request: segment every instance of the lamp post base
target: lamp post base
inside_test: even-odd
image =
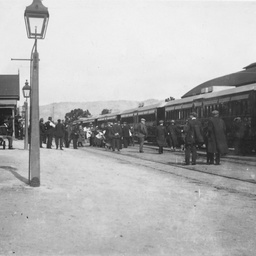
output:
[[[30,181],[30,186],[35,187],[39,187],[40,186],[40,182],[39,178],[35,177],[31,179],[33,180]]]

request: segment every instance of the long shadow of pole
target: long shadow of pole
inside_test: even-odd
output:
[[[17,169],[10,166],[0,166],[0,168],[8,171],[14,175],[14,177],[26,184],[29,185],[29,180],[26,178],[25,178],[16,172]]]

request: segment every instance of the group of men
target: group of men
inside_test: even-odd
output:
[[[107,127],[105,127],[104,131],[105,143],[107,147],[112,149],[112,151],[116,151],[114,150],[120,151],[121,148],[122,150],[122,143],[125,149],[126,148],[131,144],[134,144],[133,139],[133,127],[131,127],[125,122],[121,125],[120,121],[115,121],[114,123],[110,122],[108,122]]]
[[[183,134],[184,132],[185,156],[185,164],[188,165],[190,164],[190,158],[192,154],[192,160],[191,164],[194,165],[196,164],[197,156],[197,147],[206,144],[207,160],[207,164],[213,164],[220,165],[220,156],[228,153],[228,148],[226,136],[226,127],[224,121],[219,117],[219,113],[216,109],[212,113],[212,117],[209,118],[207,127],[206,128],[206,133],[203,132],[203,128],[201,122],[197,118],[197,113],[193,112],[190,115],[184,127]],[[156,135],[157,143],[159,147],[159,154],[163,154],[163,148],[166,144],[166,140],[167,136],[171,134],[171,128],[165,129],[167,128],[163,125],[164,121],[160,120],[156,130]]]
[[[47,121],[47,122],[44,123],[44,119],[42,117],[39,122],[40,132],[40,147],[43,148],[43,143],[47,144],[46,145],[46,148],[50,149],[52,148],[53,138],[55,138],[55,142],[56,148],[57,150],[60,146],[60,150],[63,150],[63,141],[65,134],[65,125],[63,120],[61,123],[61,119],[58,119],[58,120],[57,124],[54,123],[52,119],[52,117],[49,117]]]

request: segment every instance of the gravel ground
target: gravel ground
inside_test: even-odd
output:
[[[255,255],[256,247],[255,239],[256,235],[256,216],[255,197],[246,196],[242,194],[217,189],[205,183],[198,182],[164,172],[160,172],[152,168],[136,164],[131,160],[114,158],[115,154],[110,152],[98,153],[91,148],[55,150],[41,149],[41,187],[33,188],[27,185],[28,170],[28,151],[23,150],[23,141],[14,141],[15,150],[0,150],[0,201],[1,205],[0,214],[0,255],[170,255],[221,256],[228,255],[232,256]]]

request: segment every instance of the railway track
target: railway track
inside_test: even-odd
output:
[[[203,170],[200,170],[200,169],[196,167],[197,165],[194,167],[185,165],[177,164],[170,162],[167,163],[154,160],[147,160],[155,163],[162,164],[179,168],[185,169],[190,171],[212,175],[218,177],[226,178],[228,179],[240,181],[249,183],[254,184],[256,184],[256,180],[251,180],[234,177],[222,174],[215,173]],[[245,163],[239,163],[239,162],[232,159],[225,159],[225,161],[231,162],[229,161],[236,162],[236,164],[238,164],[242,165]],[[131,154],[125,154],[127,155],[131,156],[129,157],[139,158],[139,156],[135,156]],[[253,163],[248,163],[251,165],[253,165]],[[254,165],[255,167],[255,162]]]
[[[221,159],[221,161],[240,164],[244,164],[256,167],[256,155],[246,156],[240,156],[234,155],[232,151],[230,153],[225,156],[224,155]],[[163,150],[171,152],[175,154],[179,154],[183,155],[184,153],[184,152],[179,150],[175,151],[171,151],[170,148],[166,148]],[[206,158],[206,151],[202,149],[201,150],[197,150],[198,155]],[[154,149],[158,149],[158,147],[151,144],[146,144],[147,147]]]
[[[245,166],[245,162],[239,162],[239,158],[234,164],[235,159],[225,159],[222,165],[205,165],[205,158],[199,157],[198,164],[196,165],[184,165],[184,154],[181,152],[174,152],[174,154],[168,152],[162,155],[155,154],[156,149],[151,147],[145,147],[145,154],[139,154],[137,150],[138,150],[137,146],[121,150],[121,153],[108,151],[102,148],[86,147],[85,150],[89,150],[108,157],[111,155],[112,158],[138,166],[148,167],[157,171],[171,174],[188,179],[196,183],[205,183],[214,187],[217,189],[223,189],[235,192],[244,193],[255,196],[256,194],[256,179],[255,162],[251,162]],[[172,154],[172,160],[168,158]],[[236,171],[240,169],[243,171]]]

